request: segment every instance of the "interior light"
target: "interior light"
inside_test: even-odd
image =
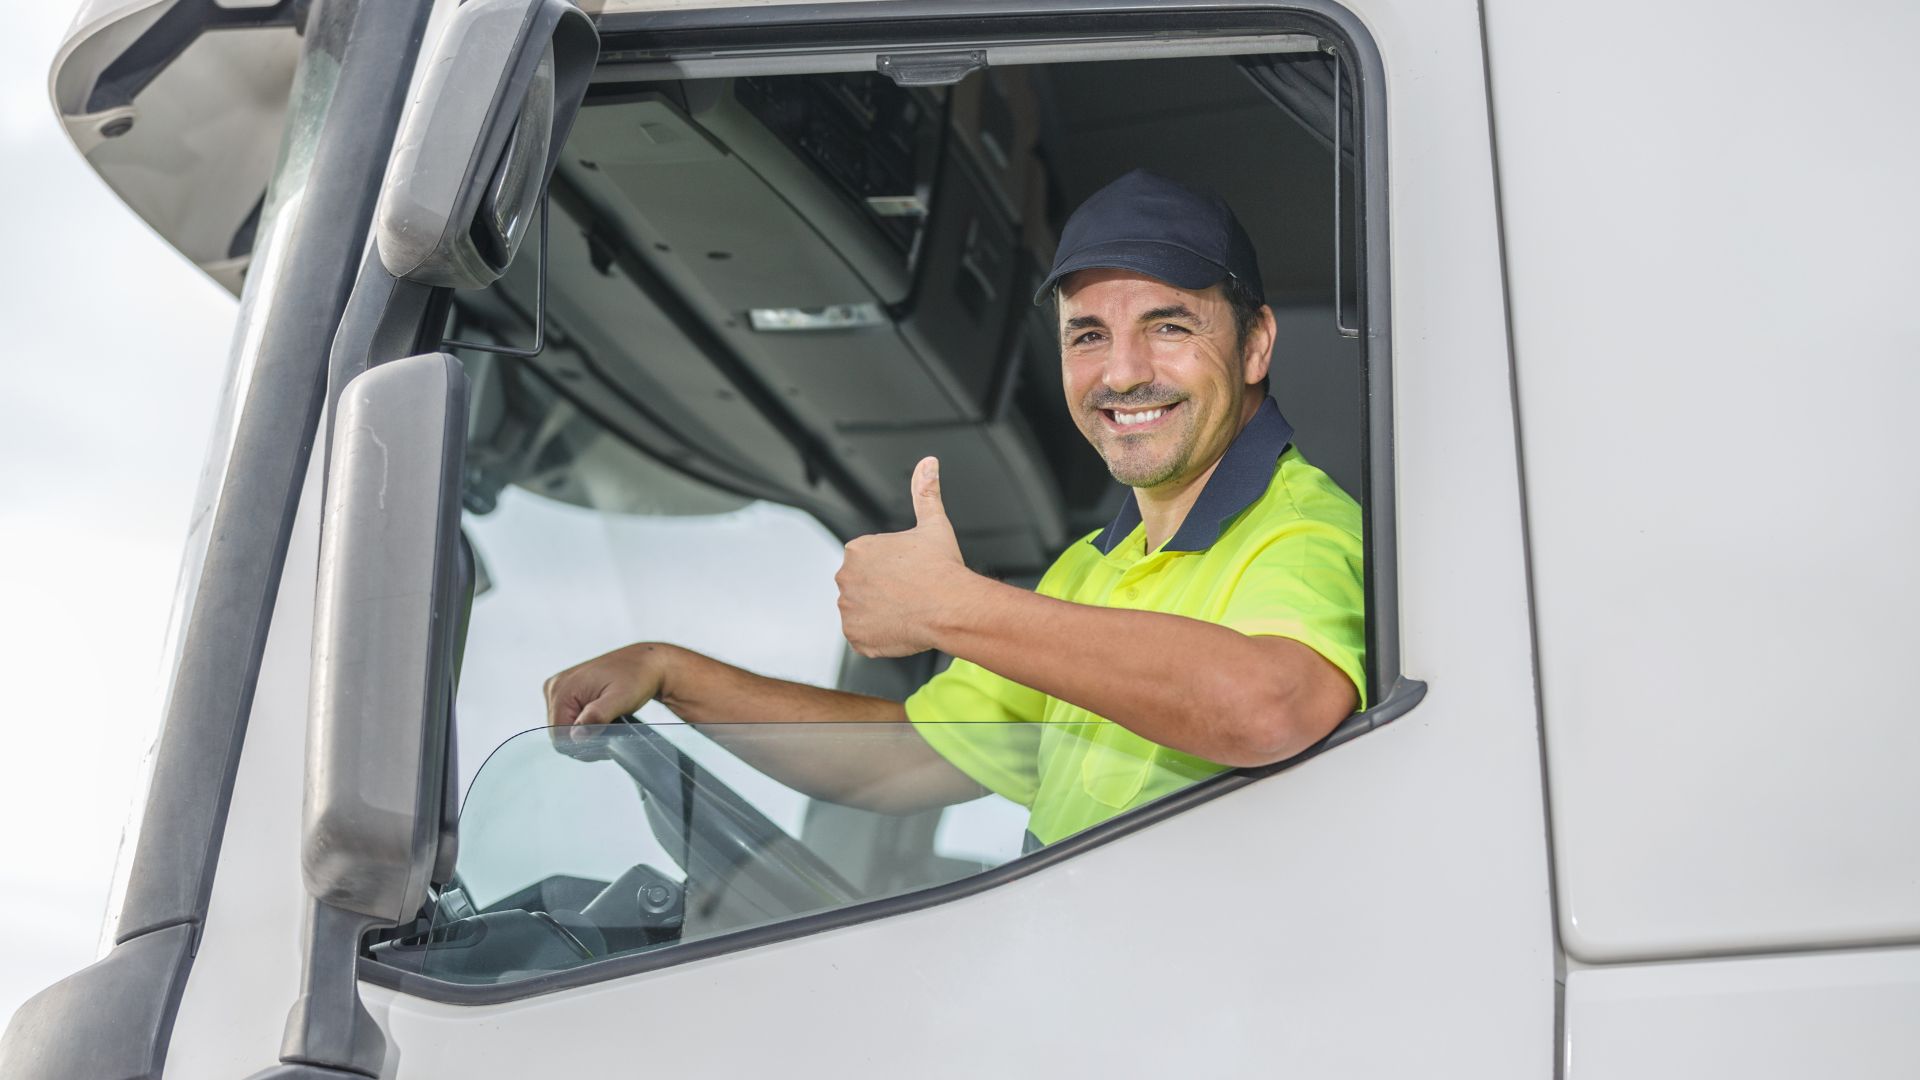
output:
[[[801,331],[854,329],[888,325],[888,318],[876,303],[862,302],[813,308],[751,309],[749,313],[752,328],[761,331]]]
[[[928,216],[928,207],[926,198],[918,193],[911,195],[879,195],[866,197],[865,202],[876,215],[885,217],[924,218]]]

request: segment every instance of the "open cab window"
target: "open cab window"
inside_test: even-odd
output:
[[[463,802],[457,875],[408,935],[374,945],[374,978],[405,978],[415,992],[465,1001],[538,992],[955,896],[1258,775],[1103,749],[1083,756],[1106,810],[1040,837],[1017,789],[989,784],[929,807],[813,798],[753,766],[764,752],[822,762],[926,751],[912,725],[744,723],[690,728],[660,705],[576,740],[541,731],[547,676],[632,641],[670,641],[763,674],[901,700],[938,670],[944,657],[862,660],[840,637],[833,579],[846,538],[912,524],[906,477],[920,456],[939,456],[946,508],[973,569],[1029,585],[1062,550],[1106,525],[1125,495],[1075,428],[1062,397],[1054,310],[1031,302],[1067,213],[1123,172],[1144,167],[1224,196],[1252,234],[1279,329],[1271,391],[1294,428],[1293,445],[1368,509],[1368,700],[1390,716],[1396,659],[1380,646],[1381,450],[1374,448],[1385,335],[1362,335],[1370,271],[1351,64],[1295,34],[1153,58],[990,66],[949,83],[862,72],[697,75],[608,41],[607,65],[574,125],[550,189],[545,350],[530,360],[463,352],[472,381],[465,524],[477,570],[455,712]],[[448,337],[518,343],[533,333],[539,267],[523,257],[494,289],[458,298]],[[1079,724],[1031,737],[1097,743]]]

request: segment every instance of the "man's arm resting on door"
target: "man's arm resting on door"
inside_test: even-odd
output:
[[[1290,758],[1326,736],[1357,704],[1357,691],[1347,675],[1309,646],[1282,636],[1252,636],[1206,621],[1164,613],[1103,608],[1050,598],[969,573],[949,583],[930,620],[932,646],[1118,723],[1153,742],[1228,766],[1259,766]]]

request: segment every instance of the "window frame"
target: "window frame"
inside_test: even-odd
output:
[[[1330,45],[1354,94],[1356,229],[1346,249],[1359,257],[1357,317],[1368,400],[1362,458],[1369,708],[1346,719],[1318,744],[1284,762],[1230,770],[1004,864],[946,884],[645,952],[621,955],[503,984],[456,984],[394,967],[362,954],[358,978],[419,999],[458,1005],[488,1005],[541,996],[949,903],[1024,878],[1311,759],[1406,714],[1424,698],[1426,685],[1400,672],[1387,207],[1385,72],[1379,51],[1357,15],[1328,0],[1295,0],[1291,3],[1182,3],[1177,0],[1049,0],[1044,7],[1008,0],[986,5],[948,0],[883,0],[867,2],[742,10],[702,9],[608,14],[601,19],[602,69],[696,49],[704,57],[779,57],[790,73],[810,56],[961,46],[980,48],[1012,39],[1024,44],[1077,34],[1113,39],[1198,30],[1210,37],[1232,37],[1221,53],[1250,54],[1245,38],[1311,33]]]

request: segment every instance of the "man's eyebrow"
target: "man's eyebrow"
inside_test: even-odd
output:
[[[1184,304],[1173,304],[1151,309],[1142,313],[1137,320],[1142,323],[1150,322],[1162,319],[1183,319],[1193,321],[1199,321],[1199,315]]]
[[[1082,315],[1068,319],[1065,323],[1063,328],[1067,331],[1073,331],[1093,327],[1105,328],[1106,323],[1096,315]]]

